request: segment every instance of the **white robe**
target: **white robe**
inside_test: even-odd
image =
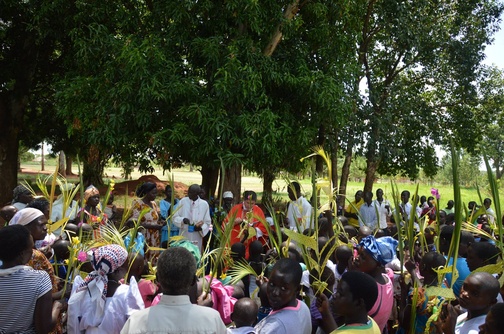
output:
[[[180,235],[183,236],[194,244],[197,245],[201,252],[202,249],[202,238],[210,231],[211,220],[209,212],[209,206],[207,202],[199,198],[195,201],[193,201],[186,196],[179,201],[178,207],[173,216],[173,222],[180,230]],[[190,225],[194,225],[203,220],[202,230],[200,231],[189,232]],[[189,225],[183,223],[184,217],[188,219],[190,223]]]

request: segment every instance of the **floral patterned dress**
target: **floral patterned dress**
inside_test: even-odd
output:
[[[132,202],[132,219],[138,219],[142,210],[148,208],[150,211],[143,215],[139,223],[157,224],[162,225],[162,223],[159,219],[158,206],[153,200],[150,207],[148,204],[144,203],[142,199],[137,199]],[[145,229],[145,237],[147,244],[151,247],[160,247],[161,240],[160,230],[150,229]],[[152,255],[147,255],[148,258],[152,258],[154,252],[147,252]]]
[[[52,283],[52,293],[55,293],[59,291],[58,286],[59,282],[58,278],[54,275],[54,270],[51,264],[44,254],[38,250],[34,249],[30,260],[27,265],[31,267],[35,270],[45,271],[48,273]],[[63,333],[62,326],[62,313],[60,313],[56,326],[51,333],[58,334]]]

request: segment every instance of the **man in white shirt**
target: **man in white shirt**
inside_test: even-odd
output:
[[[419,209],[415,204],[415,208],[412,207],[412,205],[409,201],[410,197],[410,193],[408,190],[404,190],[401,194],[400,213],[403,221],[409,223],[411,212],[413,208],[414,216],[415,214],[414,223],[415,228],[418,232],[419,229],[419,225],[416,221],[419,217],[419,212],[415,209],[418,208]]]
[[[65,196],[69,197],[72,190],[75,186],[70,183],[63,185],[63,188],[60,187],[61,194],[58,197],[53,203],[52,208],[51,214],[50,218],[53,223],[58,221],[66,217],[70,219],[74,219],[76,215],[78,208],[77,202],[74,200],[71,201],[66,209],[65,213],[63,213],[64,206]]]
[[[488,220],[490,223],[494,223],[495,221],[495,213],[493,209],[491,207],[492,202],[490,198],[485,198],[483,203],[487,213]]]
[[[180,234],[197,246],[202,251],[202,239],[209,231],[211,223],[211,220],[209,212],[209,204],[204,200],[200,199],[199,195],[201,191],[200,186],[196,184],[194,184],[189,187],[187,196],[181,199],[178,205],[179,209],[173,214],[173,224],[179,228]]]
[[[301,232],[302,232],[307,228],[313,228],[312,221],[312,208],[310,204],[301,194],[300,184],[297,182],[291,182],[288,187],[288,194],[291,201],[288,208],[287,213],[287,217],[290,229],[297,231],[298,224]]]
[[[368,226],[371,230],[375,230],[378,226],[378,222],[377,211],[372,200],[373,195],[371,191],[366,191],[364,194],[364,204],[360,207],[359,212],[360,216],[359,217],[359,226]]]
[[[386,200],[383,197],[383,191],[380,187],[376,192],[376,196],[377,196],[376,200],[372,201],[377,210],[378,214],[378,218],[379,228],[383,229],[387,228],[387,220],[391,213],[390,208],[390,203]]]
[[[161,287],[163,294],[158,304],[143,310],[137,311],[131,315],[121,330],[121,334],[130,334],[185,333],[190,334],[205,333],[226,334],[226,328],[218,312],[212,308],[191,304],[189,297],[189,288],[197,283],[196,270],[196,262],[192,254],[184,248],[178,247],[170,247],[161,254],[157,263],[157,279]]]

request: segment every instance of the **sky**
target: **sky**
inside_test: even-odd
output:
[[[485,51],[487,58],[482,62],[487,65],[495,64],[497,66],[502,70],[504,70],[504,17],[501,16],[500,30],[494,35],[494,40],[492,44],[486,47]]]

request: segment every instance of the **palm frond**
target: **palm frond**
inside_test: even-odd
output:
[[[248,262],[243,260],[239,260],[241,261],[236,261],[234,262],[232,267],[226,272],[232,277],[229,283],[230,284],[236,284],[240,281],[245,277],[249,275],[253,276],[257,275],[256,271],[252,268]],[[260,276],[262,276],[263,272],[262,272]],[[264,271],[264,267],[263,270]]]

